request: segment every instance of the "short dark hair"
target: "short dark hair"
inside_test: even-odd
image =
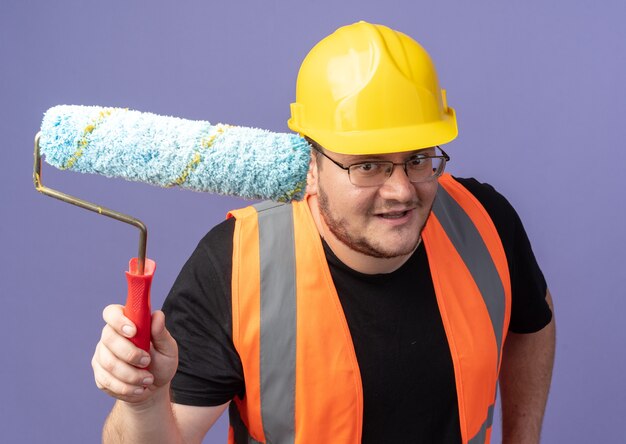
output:
[[[322,150],[323,148],[321,145],[314,140],[308,136],[305,135],[304,137],[307,142],[314,148],[318,150]]]
[[[304,137],[307,142],[311,145],[316,154],[316,160],[318,159],[321,154],[322,156],[322,151],[324,148],[318,143],[309,137],[305,135]]]

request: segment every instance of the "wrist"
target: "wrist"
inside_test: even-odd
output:
[[[150,393],[146,393],[147,399],[135,402],[124,401],[122,400],[118,401],[119,406],[130,413],[140,415],[165,408],[170,409],[171,402],[170,399],[170,385],[169,383],[163,386],[159,387],[152,386],[145,389]]]
[[[118,400],[106,421],[103,431],[103,443],[120,444],[124,442],[151,443],[177,443],[182,442],[180,432],[174,418],[169,395],[169,384],[150,391],[152,393],[145,393],[149,397],[144,400],[132,403],[127,401]]]

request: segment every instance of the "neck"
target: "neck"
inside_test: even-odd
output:
[[[408,260],[415,250],[405,255],[389,258],[378,258],[361,253],[352,249],[337,238],[328,227],[320,213],[316,195],[308,196],[307,202],[319,233],[331,249],[337,258],[349,267],[358,272],[366,274],[383,274],[390,273],[398,269]]]

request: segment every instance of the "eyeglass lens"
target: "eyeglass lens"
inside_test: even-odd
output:
[[[392,174],[394,167],[393,162],[379,161],[368,162],[351,165],[349,169],[350,179],[353,184],[359,186],[373,186],[380,185],[386,181]],[[405,162],[405,170],[408,177],[411,182],[422,182],[434,179],[439,176],[442,172],[444,164],[444,159],[440,157],[423,157],[417,156]],[[402,165],[397,166],[402,167]]]

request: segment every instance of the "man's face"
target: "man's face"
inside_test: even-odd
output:
[[[437,189],[438,184],[436,180],[412,184],[401,166],[395,166],[391,175],[384,184],[374,187],[357,187],[350,182],[348,172],[343,170],[321,155],[315,155],[313,165],[313,178],[309,189],[318,196],[319,211],[326,226],[337,239],[354,251],[376,258],[392,258],[410,254],[416,247],[419,241],[421,231],[430,213]],[[397,163],[403,162],[413,155],[416,151],[376,156],[352,156],[326,152],[330,157],[346,166],[355,163],[370,160],[387,160]]]

